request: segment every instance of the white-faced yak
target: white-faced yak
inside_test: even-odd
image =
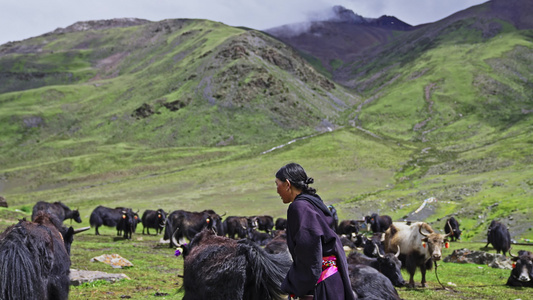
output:
[[[447,239],[449,235],[435,233],[429,224],[422,222],[417,222],[410,225],[400,222],[394,222],[385,233],[384,249],[386,253],[395,253],[400,250],[399,257],[403,267],[407,269],[410,275],[409,283],[409,287],[414,287],[415,285],[413,278],[417,268],[419,267],[422,275],[421,284],[425,288],[426,280],[426,270],[432,268],[432,263],[441,260],[442,256],[442,249],[448,241]]]

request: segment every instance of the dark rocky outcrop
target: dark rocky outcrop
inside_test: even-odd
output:
[[[501,254],[492,254],[487,252],[481,251],[473,251],[465,248],[461,249],[454,250],[452,254],[443,259],[444,262],[462,263],[470,263],[483,265],[487,265],[493,268],[508,269],[512,269],[512,261],[508,258]]]

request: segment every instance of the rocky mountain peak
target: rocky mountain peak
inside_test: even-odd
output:
[[[355,13],[351,10],[345,8],[345,7],[338,5],[337,5],[332,8],[334,15],[329,21],[338,22],[350,23],[357,24],[363,24],[367,23],[366,19],[360,15],[359,15]]]
[[[412,29],[412,26],[404,22],[393,16],[384,15],[378,18],[366,18],[362,16],[355,13],[351,10],[339,5],[337,5],[332,8],[333,14],[327,21],[332,22],[344,23],[358,25],[364,25],[378,27],[387,29],[398,30],[408,30]]]
[[[58,28],[51,33],[58,34],[63,33],[83,31],[92,30],[99,30],[120,27],[125,27],[141,25],[152,22],[144,19],[132,18],[115,18],[113,19],[97,20],[87,21],[83,21],[77,22],[65,28]]]

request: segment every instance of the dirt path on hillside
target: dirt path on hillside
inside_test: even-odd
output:
[[[432,121],[433,108],[434,102],[431,100],[432,92],[436,89],[437,85],[436,83],[429,83],[425,88],[424,98],[427,104],[428,104],[428,108],[427,109],[430,116],[421,122],[415,124],[413,130],[415,131],[419,131],[426,126],[428,122]],[[422,141],[425,142],[427,141],[426,135],[430,132],[435,130],[437,129],[436,127],[422,132]]]

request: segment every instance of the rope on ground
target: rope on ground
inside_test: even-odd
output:
[[[437,271],[438,265],[436,261],[434,261],[435,270],[435,274],[438,282],[441,286],[443,290],[449,290],[451,289],[447,288],[441,283],[439,278],[438,275]]]

